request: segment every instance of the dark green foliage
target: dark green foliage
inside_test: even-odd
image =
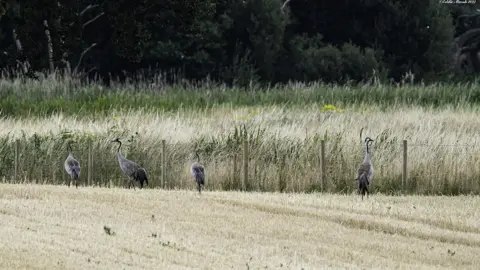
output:
[[[373,75],[378,74],[384,69],[376,58],[375,51],[369,47],[362,51],[360,48],[349,43],[347,43],[342,46],[341,57],[343,60],[343,73],[348,79],[356,82],[367,81],[372,78]]]
[[[383,70],[381,62],[381,56],[377,56],[373,50],[369,48],[364,50],[350,43],[346,43],[340,48],[330,45],[323,44],[319,35],[312,38],[305,35],[294,38],[290,44],[296,70],[295,74],[300,76],[296,79],[307,81],[313,81],[320,80],[329,83],[344,83],[348,81],[363,82],[369,81],[374,75],[379,76]]]
[[[265,0],[261,1],[251,0],[246,0],[241,14],[237,19],[243,19],[242,24],[236,27],[241,27],[244,32],[246,39],[242,41],[252,52],[252,60],[258,69],[260,74],[263,79],[270,80],[274,79],[275,70],[275,66],[282,44],[283,36],[288,17],[284,15],[280,9],[282,3],[277,0]],[[236,30],[241,32],[241,29]]]
[[[179,82],[184,79],[197,80],[206,78],[246,87],[256,83],[271,84],[296,80],[314,81],[319,80],[336,83],[370,81],[374,76],[383,81],[390,78],[400,82],[405,73],[412,72],[414,81],[424,80],[429,81],[444,79],[449,71],[449,47],[455,35],[478,25],[474,8],[456,8],[435,1],[396,0],[390,1],[371,0],[341,1],[313,0],[291,1],[282,9],[283,0],[255,0],[189,1],[185,0],[97,1],[74,0],[61,2],[48,0],[24,2],[14,0],[0,2],[0,69],[9,70],[16,69],[19,63],[29,63],[29,71],[45,71],[49,67],[47,38],[43,21],[47,22],[52,41],[54,67],[61,69],[68,67],[70,71],[83,71],[91,78],[99,75],[109,83],[111,78],[137,79],[140,72],[144,79],[158,84],[158,79]],[[19,50],[13,37],[14,31],[23,49]]]
[[[292,11],[297,21],[296,30],[312,36],[318,33],[322,34],[325,41],[339,47],[350,42],[363,48],[371,48],[385,52],[383,60],[388,68],[390,77],[398,80],[402,75],[410,70],[420,78],[427,73],[447,70],[446,61],[450,60],[446,57],[453,35],[452,21],[445,6],[436,1],[384,1],[374,0],[352,1],[318,1],[292,1]]]

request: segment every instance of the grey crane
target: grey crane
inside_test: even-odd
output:
[[[357,178],[354,180],[358,181],[358,191],[361,195],[363,200],[364,195],[367,194],[367,199],[369,195],[369,191],[368,188],[370,184],[373,179],[374,170],[373,166],[371,162],[371,158],[369,148],[369,143],[372,143],[374,140],[368,137],[366,137],[364,141],[365,149],[365,154],[364,159],[362,163],[359,167],[357,171]],[[361,136],[363,129],[362,130],[359,136]]]
[[[203,165],[201,164],[200,163],[200,158],[197,152],[195,155],[197,160],[191,165],[190,170],[191,174],[195,181],[197,185],[197,189],[199,193],[200,195],[201,193],[201,187],[205,185],[205,170]]]
[[[69,188],[71,184],[71,181],[74,181],[75,183],[76,188],[78,188],[78,180],[80,176],[80,170],[81,172],[80,164],[78,160],[74,158],[73,153],[72,155],[71,141],[69,141],[67,145],[67,148],[69,153],[65,161],[64,162],[64,167],[66,171],[70,176],[71,178],[68,184]]]
[[[115,142],[119,144],[117,151],[117,156],[119,163],[120,167],[123,172],[129,179],[129,189],[132,185],[135,191],[135,182],[140,182],[140,188],[143,188],[144,182],[147,187],[148,185],[148,179],[146,170],[134,162],[125,158],[120,152],[120,150],[122,143],[118,137],[110,142]]]

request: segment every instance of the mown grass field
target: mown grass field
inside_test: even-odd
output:
[[[132,190],[112,188],[68,188],[63,186],[2,184],[0,188],[0,268],[7,269],[242,269],[479,269],[480,231],[478,211],[480,199],[476,196],[437,197],[409,196],[398,197],[375,195],[362,202],[358,196],[323,194],[298,194],[223,192],[205,192],[201,195],[185,190],[168,191],[156,189]],[[110,229],[109,234],[105,232],[104,225]]]

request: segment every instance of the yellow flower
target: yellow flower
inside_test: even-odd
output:
[[[259,109],[253,109],[249,111],[249,115],[253,117],[254,116],[256,116],[260,114],[260,113]]]
[[[327,112],[331,111],[336,112],[342,112],[345,110],[341,109],[340,109],[335,106],[331,104],[326,104],[328,105],[324,105],[321,109],[322,112]]]

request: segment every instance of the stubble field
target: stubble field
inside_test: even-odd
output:
[[[155,189],[134,190],[99,188],[69,188],[60,186],[3,184],[0,188],[0,268],[7,269],[276,269],[478,269],[480,260],[477,255],[480,251],[479,198],[471,196],[445,197],[404,196],[398,197],[375,195],[362,202],[359,197],[327,194],[298,194],[222,192],[205,192],[201,196],[192,191],[167,191]]]

